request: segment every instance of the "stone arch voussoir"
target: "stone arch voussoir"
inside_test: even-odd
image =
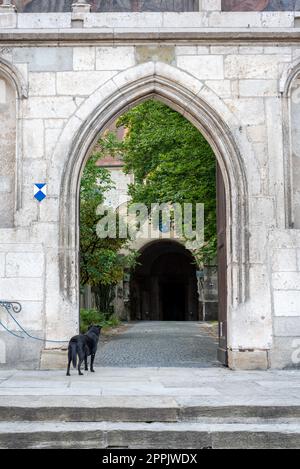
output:
[[[13,83],[16,89],[17,93],[19,99],[23,99],[28,97],[28,86],[23,76],[19,70],[11,63],[5,59],[0,57],[0,73],[2,73],[6,79]]]

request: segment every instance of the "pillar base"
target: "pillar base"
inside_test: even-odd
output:
[[[57,349],[45,349],[41,351],[40,369],[43,370],[47,370],[66,369],[67,367],[67,350]]]
[[[237,351],[233,350],[228,350],[228,365],[230,369],[235,370],[267,370],[269,367],[269,359],[267,350],[244,350],[246,351],[239,350]]]

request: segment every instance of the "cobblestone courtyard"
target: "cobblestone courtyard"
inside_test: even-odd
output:
[[[216,331],[217,325],[213,323],[183,322],[178,322],[168,321],[162,322],[150,321],[152,322],[144,321],[143,322],[131,323],[119,333],[111,336],[107,342],[104,335],[100,341],[96,361],[97,365],[103,367],[185,367],[189,368],[193,367],[200,368],[205,367],[218,366],[216,355],[217,353],[217,340]]]

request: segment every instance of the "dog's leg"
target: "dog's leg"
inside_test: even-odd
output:
[[[92,353],[91,356],[91,365],[90,370],[91,372],[95,372],[94,367],[93,369],[93,365],[95,357],[95,353]]]
[[[81,357],[79,360],[78,369],[78,373],[79,375],[83,375],[83,372],[82,374],[80,367],[81,369],[81,365],[83,361],[83,360]]]
[[[85,353],[85,359],[84,357],[85,363],[85,371],[88,371],[88,367],[87,356]]]

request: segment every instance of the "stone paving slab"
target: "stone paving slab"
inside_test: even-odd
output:
[[[175,399],[171,397],[161,396],[153,396],[149,397],[145,396],[138,396],[122,397],[117,400],[113,397],[105,396],[88,396],[77,396],[76,405],[87,408],[102,407],[127,407],[130,403],[130,407],[141,408],[147,408],[151,407],[156,408],[179,408],[179,406]],[[14,396],[2,396],[0,407],[10,407],[17,404],[20,407],[40,407],[44,406],[59,407],[74,407],[74,400],[65,395],[57,396],[36,396],[35,399],[31,399],[30,396],[26,396],[18,397],[17,403]]]
[[[5,395],[17,403],[21,396],[49,397],[54,396],[74,396],[73,401],[76,406],[76,397],[88,396],[102,396],[102,398],[116,397],[116,399],[131,397],[141,398],[146,395],[164,399],[168,397],[176,399],[181,404],[185,401],[190,403],[216,405],[242,403],[285,405],[291,404],[300,406],[300,372],[296,370],[290,371],[277,370],[253,372],[234,372],[225,368],[200,369],[162,368],[136,368],[96,367],[96,373],[87,372],[84,376],[78,376],[75,371],[71,377],[66,377],[64,371],[23,371],[11,370],[1,371],[0,391],[1,403]]]

